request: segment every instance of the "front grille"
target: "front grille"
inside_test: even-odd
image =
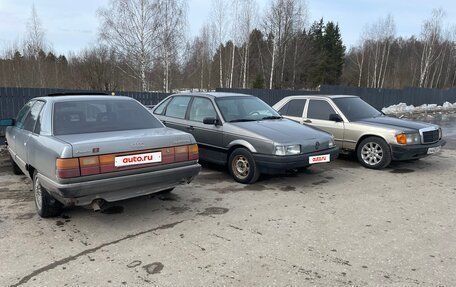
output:
[[[439,139],[439,130],[434,130],[432,131],[426,131],[422,133],[423,144],[424,143],[433,143],[438,141]]]

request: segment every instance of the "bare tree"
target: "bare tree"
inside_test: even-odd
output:
[[[444,12],[441,8],[433,11],[430,19],[424,21],[421,34],[422,36],[423,47],[420,59],[420,74],[418,86],[421,87],[432,87],[433,84],[429,85],[431,69],[435,62],[437,61],[441,54],[441,51],[439,51],[438,47],[441,41],[442,33],[442,20],[444,16]]]
[[[45,53],[46,49],[45,37],[45,33],[40,19],[37,13],[36,9],[34,5],[32,5],[32,9],[30,17],[27,23],[27,29],[26,36],[24,40],[25,49],[25,53],[27,57],[31,57],[38,60],[34,68],[35,72],[33,76],[38,76],[39,87],[44,87],[44,78],[42,68],[42,62],[40,57],[40,53]]]
[[[237,18],[238,25],[236,30],[238,31],[240,43],[244,44],[242,59],[242,88],[246,88],[247,78],[247,73],[249,58],[250,40],[250,36],[256,21],[256,14],[257,4],[255,0],[239,0],[240,12],[238,19]]]
[[[223,43],[225,39],[226,35],[226,31],[228,18],[226,17],[228,9],[228,1],[224,0],[213,0],[212,5],[213,25],[214,23],[219,49],[219,84],[222,89],[223,87],[223,57],[222,53],[223,49]]]
[[[272,38],[271,57],[271,64],[270,73],[269,88],[272,89],[277,59],[281,60],[281,83],[283,80],[283,72],[285,67],[286,53],[288,43],[304,25],[303,25],[307,12],[304,1],[300,0],[271,0],[270,6],[264,18],[264,26],[267,36],[268,34]]]
[[[170,91],[170,66],[172,61],[176,59],[185,42],[184,40],[185,36],[185,29],[187,22],[187,0],[160,0],[159,7],[162,14],[162,23],[158,36],[160,48],[160,57],[163,67],[163,89],[166,93]]]
[[[363,51],[361,54],[362,57],[359,63],[361,65],[364,60],[364,55],[366,48],[369,55],[369,65],[367,81],[368,81],[368,87],[377,88],[382,88],[384,84],[387,70],[389,62],[391,46],[394,40],[395,34],[395,26],[393,17],[389,14],[385,18],[381,18],[372,24],[365,27],[365,32],[361,39],[361,48]],[[362,69],[362,66],[359,68]]]
[[[128,68],[128,71],[124,71],[127,75],[140,80],[142,90],[145,91],[149,88],[146,77],[147,72],[151,67],[153,57],[159,46],[158,38],[163,19],[160,9],[160,4],[159,0],[111,0],[109,8],[99,9],[98,14],[101,21],[100,38],[123,59]]]

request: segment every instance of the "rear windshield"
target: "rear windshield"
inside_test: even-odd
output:
[[[156,128],[164,127],[159,120],[154,117],[149,111],[140,104],[133,100],[82,100],[78,101],[58,102],[54,104],[54,115],[53,119],[54,135],[63,135],[117,131]]]

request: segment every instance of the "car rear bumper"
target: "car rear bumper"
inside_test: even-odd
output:
[[[403,146],[395,145],[391,145],[392,152],[392,156],[393,160],[408,160],[421,158],[430,155],[428,152],[429,148],[441,147],[445,145],[446,141],[442,139],[441,140],[435,143],[431,144],[426,144]]]
[[[335,160],[339,155],[339,149],[336,147],[324,150],[316,152],[299,155],[291,156],[280,156],[260,154],[253,154],[256,163],[259,168],[261,173],[273,174],[282,173],[288,170],[305,167],[311,165],[309,162],[309,157],[313,156],[326,155],[330,154],[330,161]]]
[[[78,205],[76,206],[89,205],[94,199],[102,199],[106,201],[111,202],[150,194],[171,188],[181,184],[191,182],[201,169],[201,166],[197,163],[194,164],[161,170],[149,171],[137,174],[132,174],[107,178],[74,183],[58,183],[40,174],[39,175],[42,186],[47,190],[58,200],[67,205]]]

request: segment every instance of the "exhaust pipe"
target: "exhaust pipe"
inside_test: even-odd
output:
[[[90,206],[92,207],[93,211],[97,212],[101,211],[101,208],[104,203],[104,200],[100,199],[96,199],[93,201],[92,202]]]

